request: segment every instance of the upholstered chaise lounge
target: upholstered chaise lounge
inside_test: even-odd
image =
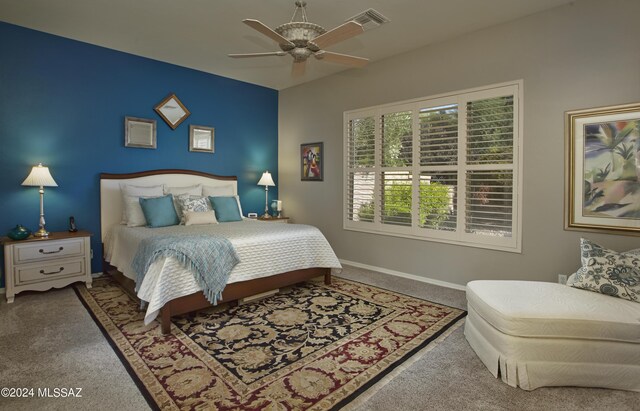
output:
[[[600,387],[636,391],[640,392],[640,303],[552,283],[521,281],[473,281],[467,284],[468,315],[465,327],[466,338],[479,357],[494,376],[500,375],[503,381],[512,386],[530,390],[545,386],[569,386]]]

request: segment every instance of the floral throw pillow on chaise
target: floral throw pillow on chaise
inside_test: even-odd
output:
[[[640,303],[640,254],[635,251],[619,253],[602,247],[584,238],[581,241],[581,257],[582,267],[568,279],[567,285],[577,288],[583,289],[621,298]]]

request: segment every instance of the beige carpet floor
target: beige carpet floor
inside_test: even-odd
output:
[[[147,410],[147,404],[118,358],[72,290],[66,288],[42,293],[26,293],[18,295],[13,304],[0,303],[0,387],[54,388],[68,387],[82,387],[82,398],[0,398],[0,410],[107,410]],[[529,392],[507,386],[492,376],[476,356],[464,338],[463,329],[459,328],[440,344],[377,391],[360,406],[360,410],[609,410],[640,410],[640,394],[613,390],[582,388],[544,388]],[[435,286],[355,268],[347,267],[339,276],[460,308],[466,308],[464,292]]]

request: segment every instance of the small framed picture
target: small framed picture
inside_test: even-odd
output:
[[[301,148],[300,152],[301,158],[301,181],[323,181],[323,143],[321,142],[315,143],[301,144]]]
[[[176,129],[190,114],[190,112],[182,103],[175,94],[170,94],[155,107],[154,109],[158,114],[172,129]]]
[[[200,126],[194,125],[190,125],[189,134],[189,151],[194,152],[214,153],[214,141],[215,135],[213,127]]]
[[[604,231],[615,233],[640,234],[640,103],[571,111],[566,113],[566,205],[565,228],[586,231]]]
[[[125,147],[155,149],[157,148],[156,139],[156,121],[152,119],[147,119],[131,117],[125,117]]]

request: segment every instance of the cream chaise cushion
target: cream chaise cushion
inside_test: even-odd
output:
[[[473,281],[467,284],[467,298],[469,305],[486,321],[502,333],[519,337],[566,338],[640,343],[640,304],[625,300],[569,287],[555,283],[524,281]]]

